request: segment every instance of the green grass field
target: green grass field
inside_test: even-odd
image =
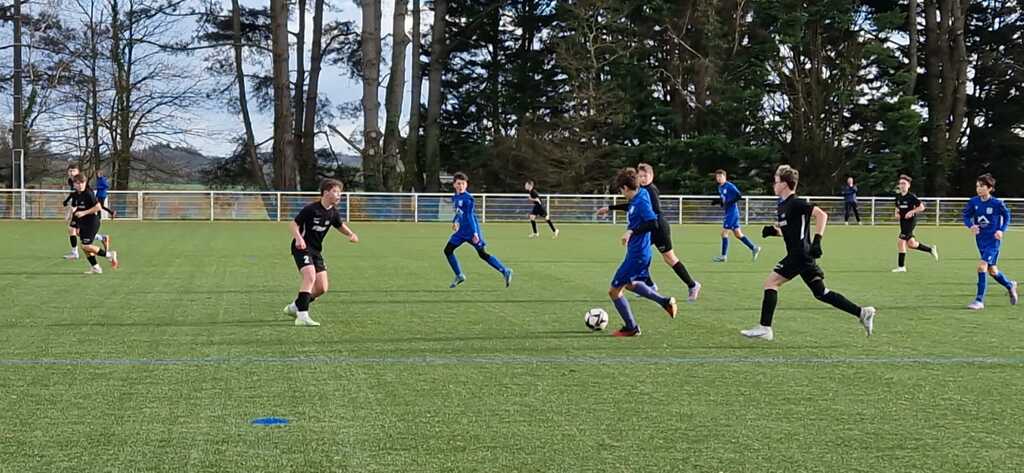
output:
[[[976,250],[966,229],[920,226],[917,235],[942,250],[940,264],[921,252],[909,254],[908,274],[894,274],[896,227],[829,227],[821,263],[831,288],[862,304],[879,307],[875,336],[868,339],[855,319],[816,301],[799,280],[781,290],[774,343],[747,341],[737,332],[758,323],[762,281],[785,250],[780,239],[769,240],[757,264],[735,240],[728,264],[710,263],[720,244],[713,226],[674,227],[676,250],[705,289],[697,305],[682,304],[680,318],[670,321],[654,303],[630,297],[644,332],[638,339],[621,339],[585,330],[581,315],[591,307],[604,307],[620,325],[605,290],[622,256],[619,227],[564,225],[560,240],[527,240],[528,224],[485,224],[489,250],[517,271],[511,289],[467,247],[458,252],[469,280],[457,290],[446,289],[452,276],[440,252],[449,233],[444,224],[352,224],[364,241],[353,246],[334,233],[325,247],[333,290],[311,307],[320,328],[295,328],[279,311],[295,296],[297,281],[286,224],[117,222],[103,225],[120,251],[123,268],[100,276],[84,276],[85,261],[64,262],[67,240],[60,222],[0,222],[5,242],[0,255],[0,472],[330,472],[599,472],[851,472],[1024,472],[1024,307],[1010,307],[1004,289],[990,281],[987,309],[977,314],[963,309],[974,295]],[[1024,277],[1024,237],[1010,232],[1000,264],[1009,277]],[[682,285],[658,259],[652,269],[664,293],[686,298]],[[253,427],[249,420],[267,415],[289,418],[287,427]]]

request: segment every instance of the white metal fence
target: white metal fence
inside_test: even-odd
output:
[[[134,220],[285,221],[291,218],[305,205],[318,197],[318,193],[283,192],[184,191],[111,191],[108,197],[108,206],[117,213],[117,218]],[[451,194],[367,193],[345,193],[339,207],[347,221],[443,222],[452,220]],[[0,219],[60,219],[64,217],[63,201],[69,192],[58,190],[5,190],[0,190]],[[622,213],[612,213],[606,218],[598,218],[595,211],[601,207],[622,202],[622,196],[557,194],[543,197],[552,219],[558,222],[603,223],[621,223]],[[660,200],[662,212],[671,223],[719,223],[722,217],[722,209],[712,203],[718,196],[663,195]],[[483,222],[522,221],[532,206],[524,194],[475,194],[478,218]],[[962,209],[968,198],[922,198],[927,210],[919,217],[919,224],[960,225]],[[865,225],[895,224],[893,197],[865,197],[858,199],[861,220]],[[776,198],[768,196],[746,196],[739,204],[744,224],[770,222],[775,218]],[[844,203],[841,197],[806,197],[829,213],[833,223],[843,219]],[[1024,199],[1005,199],[1012,212],[1011,224],[1024,224]]]

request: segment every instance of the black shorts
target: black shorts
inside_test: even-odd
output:
[[[544,206],[535,202],[532,209],[529,214],[541,217],[547,217],[547,212]]]
[[[293,248],[291,252],[297,267],[300,270],[306,266],[312,265],[315,269],[316,273],[324,272],[327,270],[322,256],[319,252],[310,249],[304,250],[298,250]]]
[[[78,234],[79,239],[83,245],[92,245],[100,227],[99,219],[96,219],[95,222],[89,222],[83,221],[77,222]]]
[[[794,278],[799,275],[803,279],[805,283],[809,283],[815,279],[824,279],[824,274],[822,270],[811,257],[789,256],[789,255],[774,266],[774,272],[789,280]]]
[[[664,220],[660,220],[658,229],[652,232],[651,241],[652,245],[655,246],[660,253],[665,253],[672,250],[673,248],[671,236],[671,229],[668,223]]]
[[[899,239],[902,240],[907,241],[914,238],[914,230],[916,226],[916,218],[912,219],[900,219],[900,232]]]
[[[77,219],[73,217],[72,217],[68,225],[71,228],[76,228],[76,230],[79,226],[79,223]]]

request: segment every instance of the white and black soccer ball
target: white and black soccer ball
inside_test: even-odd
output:
[[[609,323],[609,317],[607,312],[601,308],[593,308],[585,313],[584,320],[586,327],[593,331],[599,331],[604,329]]]

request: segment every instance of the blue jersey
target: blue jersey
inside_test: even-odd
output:
[[[452,200],[454,211],[453,223],[458,223],[459,228],[456,234],[465,237],[469,239],[475,234],[482,237],[475,215],[475,201],[471,194],[464,192],[465,193],[453,195]]]
[[[636,194],[629,202],[627,213],[627,228],[631,230],[635,231],[644,223],[650,221],[656,221],[658,217],[653,210],[652,204],[648,193],[644,188],[639,188]],[[650,246],[651,238],[650,232],[645,232],[641,235],[634,234],[629,240],[627,246],[627,259],[633,258],[650,260],[651,256]]]
[[[975,195],[968,203],[963,210],[963,224],[968,227],[976,225],[981,229],[976,237],[979,247],[983,245],[997,243],[994,235],[998,231],[1006,231],[1010,221],[1010,212],[1002,200],[992,196],[987,200],[983,200]]]
[[[96,195],[102,199],[102,198],[106,197],[109,187],[108,179],[104,176],[96,176]]]
[[[727,181],[718,188],[723,207],[726,215],[738,215],[739,213],[738,202],[742,196],[742,195],[738,188],[732,183]]]

